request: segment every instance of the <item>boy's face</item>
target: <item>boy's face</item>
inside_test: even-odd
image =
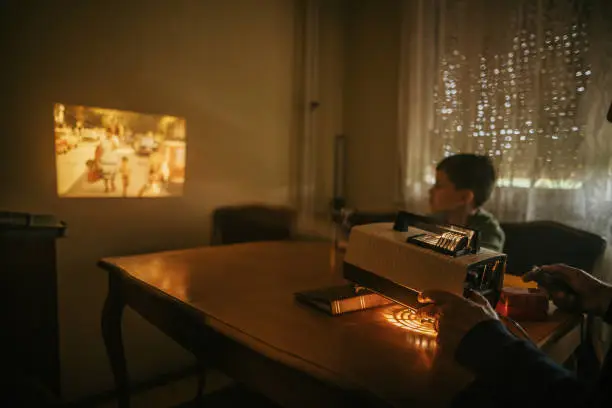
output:
[[[429,199],[430,209],[432,213],[447,213],[456,211],[460,209],[471,209],[473,201],[473,191],[462,189],[457,189],[453,183],[450,180],[445,172],[441,170],[436,170],[436,180],[435,185],[429,190]]]

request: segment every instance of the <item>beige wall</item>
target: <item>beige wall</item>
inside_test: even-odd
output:
[[[333,194],[333,182],[334,142],[336,135],[343,134],[344,116],[343,117],[344,77],[345,71],[344,58],[346,23],[346,0],[321,0],[319,15],[318,77],[318,86],[317,99],[321,104],[316,113],[316,156],[315,208],[318,213],[329,211],[329,207]]]
[[[299,107],[295,93],[302,82],[294,54],[302,51],[296,32],[296,0],[204,0],[172,2],[160,1],[119,5],[101,1],[59,2],[20,15],[4,12],[4,27],[10,27],[13,54],[7,56],[9,72],[3,78],[8,96],[2,115],[0,181],[3,187],[0,203],[1,209],[54,213],[69,224],[68,237],[59,243],[59,278],[62,374],[66,400],[112,388],[112,379],[100,336],[99,317],[106,290],[106,275],[94,265],[99,257],[202,245],[208,241],[210,210],[218,205],[247,201],[288,202],[293,200],[297,147],[295,138]],[[397,79],[399,36],[399,0],[322,0],[319,18],[319,72],[316,96],[321,104],[316,116],[316,209],[326,209],[332,194],[333,137],[342,131],[348,138],[347,196],[350,206],[361,208],[387,208],[393,205],[396,179]],[[52,105],[59,102],[180,115],[188,120],[187,184],[182,198],[130,200],[112,199],[60,199],[56,197],[52,128]],[[130,311],[123,322],[130,370],[134,381],[189,365],[191,357]]]
[[[66,400],[112,388],[112,379],[100,336],[99,317],[107,286],[105,273],[95,267],[96,260],[104,256],[195,246],[208,242],[210,210],[217,205],[245,201],[288,202],[292,168],[291,152],[295,112],[293,67],[295,10],[294,1],[282,0],[193,1],[113,2],[53,2],[54,9],[34,9],[28,16],[2,12],[11,23],[11,54],[4,60],[13,70],[3,78],[11,104],[3,110],[0,209],[54,213],[68,223],[68,237],[59,242],[59,278],[62,374]],[[186,116],[188,141],[187,180],[183,198],[160,199],[60,199],[56,197],[52,113],[53,102],[60,102]],[[191,358],[136,315],[127,312],[123,327],[131,375],[135,381],[187,365]]]
[[[347,2],[347,23],[345,35],[344,128],[347,139],[347,200],[350,207],[362,209],[384,209],[393,208],[396,201],[397,182],[399,173],[397,149],[398,80],[400,35],[400,0],[361,0]]]
[[[387,209],[395,206],[399,165],[397,150],[397,128],[401,0],[321,0],[319,9],[318,64],[316,99],[321,104],[313,115],[316,136],[315,199],[315,209],[320,213],[328,210],[333,193],[334,136],[344,134],[347,140],[345,195],[349,206],[364,209]]]

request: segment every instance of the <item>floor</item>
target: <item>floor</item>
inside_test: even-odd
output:
[[[186,408],[207,407],[245,407],[254,408],[273,407],[274,405],[262,397],[243,390],[237,390],[230,379],[219,373],[212,371],[208,375],[205,393],[206,399],[203,404],[195,404],[194,400],[197,388],[197,378],[192,376],[179,380],[145,391],[139,392],[131,397],[131,408]],[[91,408],[117,408],[116,400],[95,405]]]
[[[131,408],[160,408],[181,407],[195,398],[197,387],[197,377],[194,375],[180,380],[176,380],[167,384],[133,394],[131,398]],[[209,375],[207,387],[205,392],[210,393],[222,388],[231,384],[231,380],[228,379],[221,374],[216,372]],[[91,408],[113,408],[117,407],[116,400],[95,405]]]
[[[133,408],[149,407],[153,408],[172,407],[179,405],[194,398],[196,394],[196,387],[197,381],[195,377],[189,377],[185,379],[180,380],[149,390],[138,393],[132,396],[131,400],[131,404]],[[116,401],[112,401],[93,406],[96,408],[113,408],[117,407]]]

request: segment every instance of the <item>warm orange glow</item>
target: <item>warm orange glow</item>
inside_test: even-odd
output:
[[[405,309],[393,309],[385,312],[384,315],[388,322],[407,331],[408,332],[406,337],[409,343],[417,348],[425,350],[431,350],[435,349],[437,345],[436,341],[437,333],[434,327],[432,319],[425,319],[418,315],[416,311],[407,308]]]
[[[409,345],[414,347],[414,348],[423,350],[428,351],[434,351],[437,347],[437,342],[435,337],[431,337],[420,334],[413,333],[408,331],[406,335],[406,339]]]

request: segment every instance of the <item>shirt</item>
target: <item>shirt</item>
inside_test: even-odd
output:
[[[501,228],[499,223],[492,214],[482,209],[478,209],[475,213],[469,216],[467,222],[467,227],[471,229],[478,230],[480,233],[480,246],[499,252],[503,251],[505,240],[505,234]]]
[[[501,228],[499,223],[493,215],[485,210],[481,209],[477,209],[472,215],[468,216],[465,227],[479,231],[480,235],[480,246],[502,253],[505,241],[505,233]],[[446,222],[446,214],[442,213],[437,213],[429,215],[433,218],[442,222]]]

